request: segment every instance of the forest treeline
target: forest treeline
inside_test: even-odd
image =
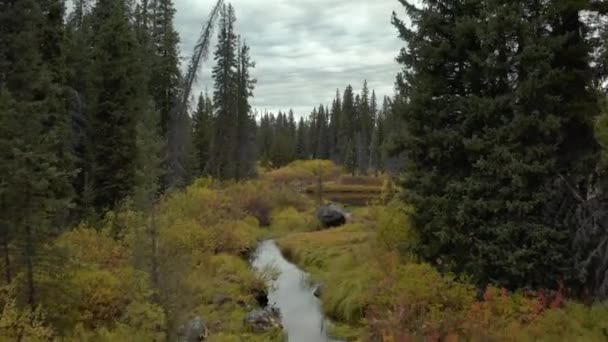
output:
[[[292,110],[285,113],[265,113],[261,115],[258,131],[258,158],[264,166],[281,167],[295,160],[318,159],[331,160],[347,169],[351,173],[367,174],[371,171],[375,173],[388,170],[397,173],[399,152],[397,143],[400,128],[398,114],[394,109],[393,100],[387,96],[383,97],[382,104],[378,103],[375,91],[370,91],[365,80],[360,94],[355,93],[352,86],[348,85],[342,94],[338,89],[330,107],[321,104],[308,115],[296,119]]]
[[[200,284],[213,283],[199,267],[210,265],[216,270],[211,280],[236,287],[239,296],[260,285],[239,257],[255,244],[261,219],[249,217],[304,201],[294,193],[277,192],[271,206],[262,195],[273,191],[268,183],[236,183],[226,189],[215,189],[209,178],[198,181],[185,192],[178,192],[205,175],[225,182],[255,177],[258,164],[277,168],[297,159],[332,159],[351,173],[389,172],[400,176],[403,202],[415,209],[407,212],[417,243],[398,244],[401,252],[427,262],[445,274],[466,275],[481,289],[490,283],[511,290],[559,289],[571,296],[592,300],[608,297],[608,231],[605,170],[608,160],[608,114],[605,89],[608,75],[608,7],[605,1],[583,0],[530,1],[456,0],[419,1],[419,5],[399,0],[407,18],[394,13],[392,22],[404,44],[396,60],[403,68],[396,78],[396,94],[379,100],[365,82],[359,94],[350,86],[337,91],[330,107],[323,104],[298,120],[293,112],[256,115],[249,103],[256,85],[250,48],[236,30],[235,8],[218,0],[217,44],[213,49],[213,92],[189,99],[198,62],[182,68],[179,36],[174,25],[175,8],[172,0],[75,0],[68,14],[65,0],[0,0],[0,250],[2,325],[14,330],[17,340],[37,335],[44,341],[56,335],[76,333],[74,340],[101,339],[109,325],[125,337],[139,330],[159,339],[174,337],[189,312],[176,309],[177,304],[194,305],[192,299]],[[200,62],[209,41],[204,39],[194,48]],[[45,318],[38,304],[55,309]],[[206,25],[200,37],[209,37],[213,25]],[[221,277],[225,269],[234,271],[229,280]]]

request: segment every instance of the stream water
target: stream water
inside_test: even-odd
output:
[[[268,240],[261,243],[257,249],[252,262],[253,267],[260,271],[270,266],[279,273],[271,285],[268,296],[269,304],[279,308],[281,313],[283,326],[289,342],[319,342],[336,341],[329,338],[324,328],[326,321],[321,309],[320,301],[313,294],[313,290],[307,282],[307,274],[285,259],[274,241]]]

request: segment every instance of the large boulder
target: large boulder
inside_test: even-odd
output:
[[[276,328],[282,328],[281,321],[281,317],[280,313],[278,309],[273,307],[268,307],[264,309],[257,309],[250,312],[245,316],[245,324],[255,333],[263,333]]]
[[[199,342],[203,341],[207,338],[208,334],[208,330],[206,325],[200,317],[195,317],[184,326],[182,328],[180,332],[182,337],[181,341],[186,342]]]
[[[317,211],[316,216],[317,218],[325,228],[333,227],[337,227],[345,224],[346,220],[345,214],[340,207],[332,203],[328,204],[330,205],[325,205],[320,207]]]

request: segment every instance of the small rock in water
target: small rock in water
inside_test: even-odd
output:
[[[182,327],[181,334],[183,337],[180,341],[187,342],[199,342],[203,341],[207,338],[208,334],[208,330],[206,325],[200,317],[196,317],[187,323],[185,327]]]
[[[278,308],[272,307],[262,309],[257,309],[250,312],[245,316],[245,323],[253,332],[258,333],[263,333],[275,328],[281,328],[282,326],[280,320],[281,318],[280,313]]]
[[[320,298],[322,296],[323,290],[323,284],[317,284],[313,292],[313,295],[318,298]]]
[[[344,212],[336,204],[331,203],[328,205],[322,206],[317,210],[316,215],[317,218],[325,228],[333,227],[337,227],[346,224],[346,218]]]

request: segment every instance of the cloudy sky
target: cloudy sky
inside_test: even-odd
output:
[[[402,16],[403,11],[398,0],[232,0],[237,16],[237,31],[251,47],[252,58],[257,63],[252,75],[258,80],[251,106],[261,111],[275,111],[293,108],[297,115],[305,115],[321,103],[329,106],[337,87],[342,91],[349,82],[358,91],[362,86],[363,80],[367,79],[370,87],[374,89],[379,97],[393,94],[393,83],[400,66],[394,60],[402,44],[390,22],[393,9]],[[215,0],[174,0],[177,11],[175,25],[180,34],[182,56],[190,57],[193,46]],[[198,91],[207,89],[212,93],[211,67],[213,62],[212,55],[205,65],[198,86]]]

